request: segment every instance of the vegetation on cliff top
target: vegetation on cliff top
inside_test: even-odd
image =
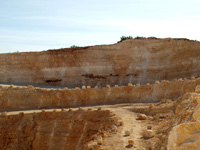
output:
[[[121,37],[119,42],[121,42],[128,39],[157,39],[157,37],[152,37],[154,36],[149,37],[137,36],[134,38],[131,36],[123,36]]]
[[[80,46],[73,45],[69,48],[76,48]]]

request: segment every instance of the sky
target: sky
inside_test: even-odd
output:
[[[120,36],[142,36],[146,37],[153,36],[160,38],[165,38],[169,37],[174,38],[186,38],[200,41],[200,0],[0,0],[0,53],[20,52],[29,51],[39,51],[51,49],[64,48],[74,45],[79,46],[88,46],[106,44],[113,44],[120,40]]]

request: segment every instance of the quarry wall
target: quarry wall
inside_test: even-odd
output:
[[[103,105],[107,104],[128,103],[141,103],[145,102],[149,103],[161,101],[159,100],[164,99],[171,99],[176,98],[188,92],[193,92],[196,86],[200,84],[200,79],[192,79],[182,79],[171,81],[171,82],[164,80],[160,82],[157,80],[155,84],[139,85],[134,85],[130,84],[127,86],[116,86],[112,87],[108,86],[99,88],[98,87],[92,88],[89,86],[80,88],[70,89],[66,88],[62,89],[50,89],[36,88],[32,86],[24,87],[26,86],[0,85],[0,111],[28,110],[37,109],[60,108],[78,107],[83,106]]]
[[[112,86],[116,85],[116,84],[121,86],[130,83],[136,84],[139,83],[141,84],[152,83],[156,80],[171,80],[177,78],[188,78],[192,76],[200,76],[200,42],[197,42],[184,39],[131,39],[111,45],[104,45],[88,47],[81,47],[69,49],[62,49],[39,52],[17,53],[0,54],[0,84],[7,84],[29,85],[42,86],[56,86],[73,88],[76,87],[81,87],[82,85],[99,86],[105,86],[108,84]]]
[[[32,113],[34,112],[27,112],[15,114],[0,115],[0,149],[4,149],[9,150],[18,149],[22,150],[23,149],[29,150],[31,149],[35,150],[42,149],[40,150],[50,149],[77,150],[81,150],[86,149],[86,145],[89,141],[94,139],[95,135],[101,130],[105,131],[109,129],[113,125],[116,123],[111,119],[110,111],[104,110],[88,110],[66,111],[61,111],[63,112],[57,110],[55,113],[54,111],[48,112],[43,111]]]
[[[194,92],[196,87],[200,84],[200,78],[194,78],[200,76],[200,42],[191,41],[186,39],[131,39],[111,45],[104,45],[88,47],[83,47],[35,52],[22,53],[0,54],[0,149],[63,149],[67,150],[76,149],[87,149],[86,144],[90,141],[94,141],[94,138],[99,131],[106,131],[116,124],[110,117],[117,117],[109,111],[99,109],[94,111],[90,109],[87,110],[80,108],[75,112],[74,109],[64,110],[66,109],[54,110],[60,108],[66,108],[125,103],[152,103],[157,102],[163,99],[176,99],[176,102],[182,101],[182,97],[185,93]],[[180,124],[173,128],[170,134],[168,142],[168,149],[173,149],[179,147],[193,148],[200,143],[197,134],[199,134],[199,116],[200,115],[199,95],[187,101],[195,103],[198,100],[198,105],[192,115],[193,120],[189,123]],[[187,114],[180,104],[180,110]],[[188,144],[192,139],[196,144]],[[185,101],[182,102],[190,108]]]

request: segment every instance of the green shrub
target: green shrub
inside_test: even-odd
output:
[[[73,45],[69,48],[77,48],[79,46]]]
[[[138,36],[133,39],[142,39],[146,38],[142,36]]]
[[[133,37],[131,36],[122,36],[120,42],[127,39],[133,39]]]
[[[151,36],[152,37],[148,37],[148,39],[159,39],[157,37]]]
[[[145,38],[147,37],[140,36],[136,36],[134,39],[158,39],[158,38],[153,36],[149,37]],[[122,36],[120,41],[118,42],[120,42],[127,39],[132,39],[134,38],[131,36]]]

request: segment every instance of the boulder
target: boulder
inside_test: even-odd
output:
[[[155,134],[153,130],[151,130],[147,129],[149,130],[145,130],[142,132],[142,136],[145,138],[152,138],[156,135]]]
[[[125,131],[125,136],[130,136],[130,131],[126,130],[128,131]]]
[[[148,117],[144,114],[138,114],[137,119],[140,120],[147,120]]]
[[[128,144],[132,146],[134,145],[134,140],[132,139],[128,139]]]

